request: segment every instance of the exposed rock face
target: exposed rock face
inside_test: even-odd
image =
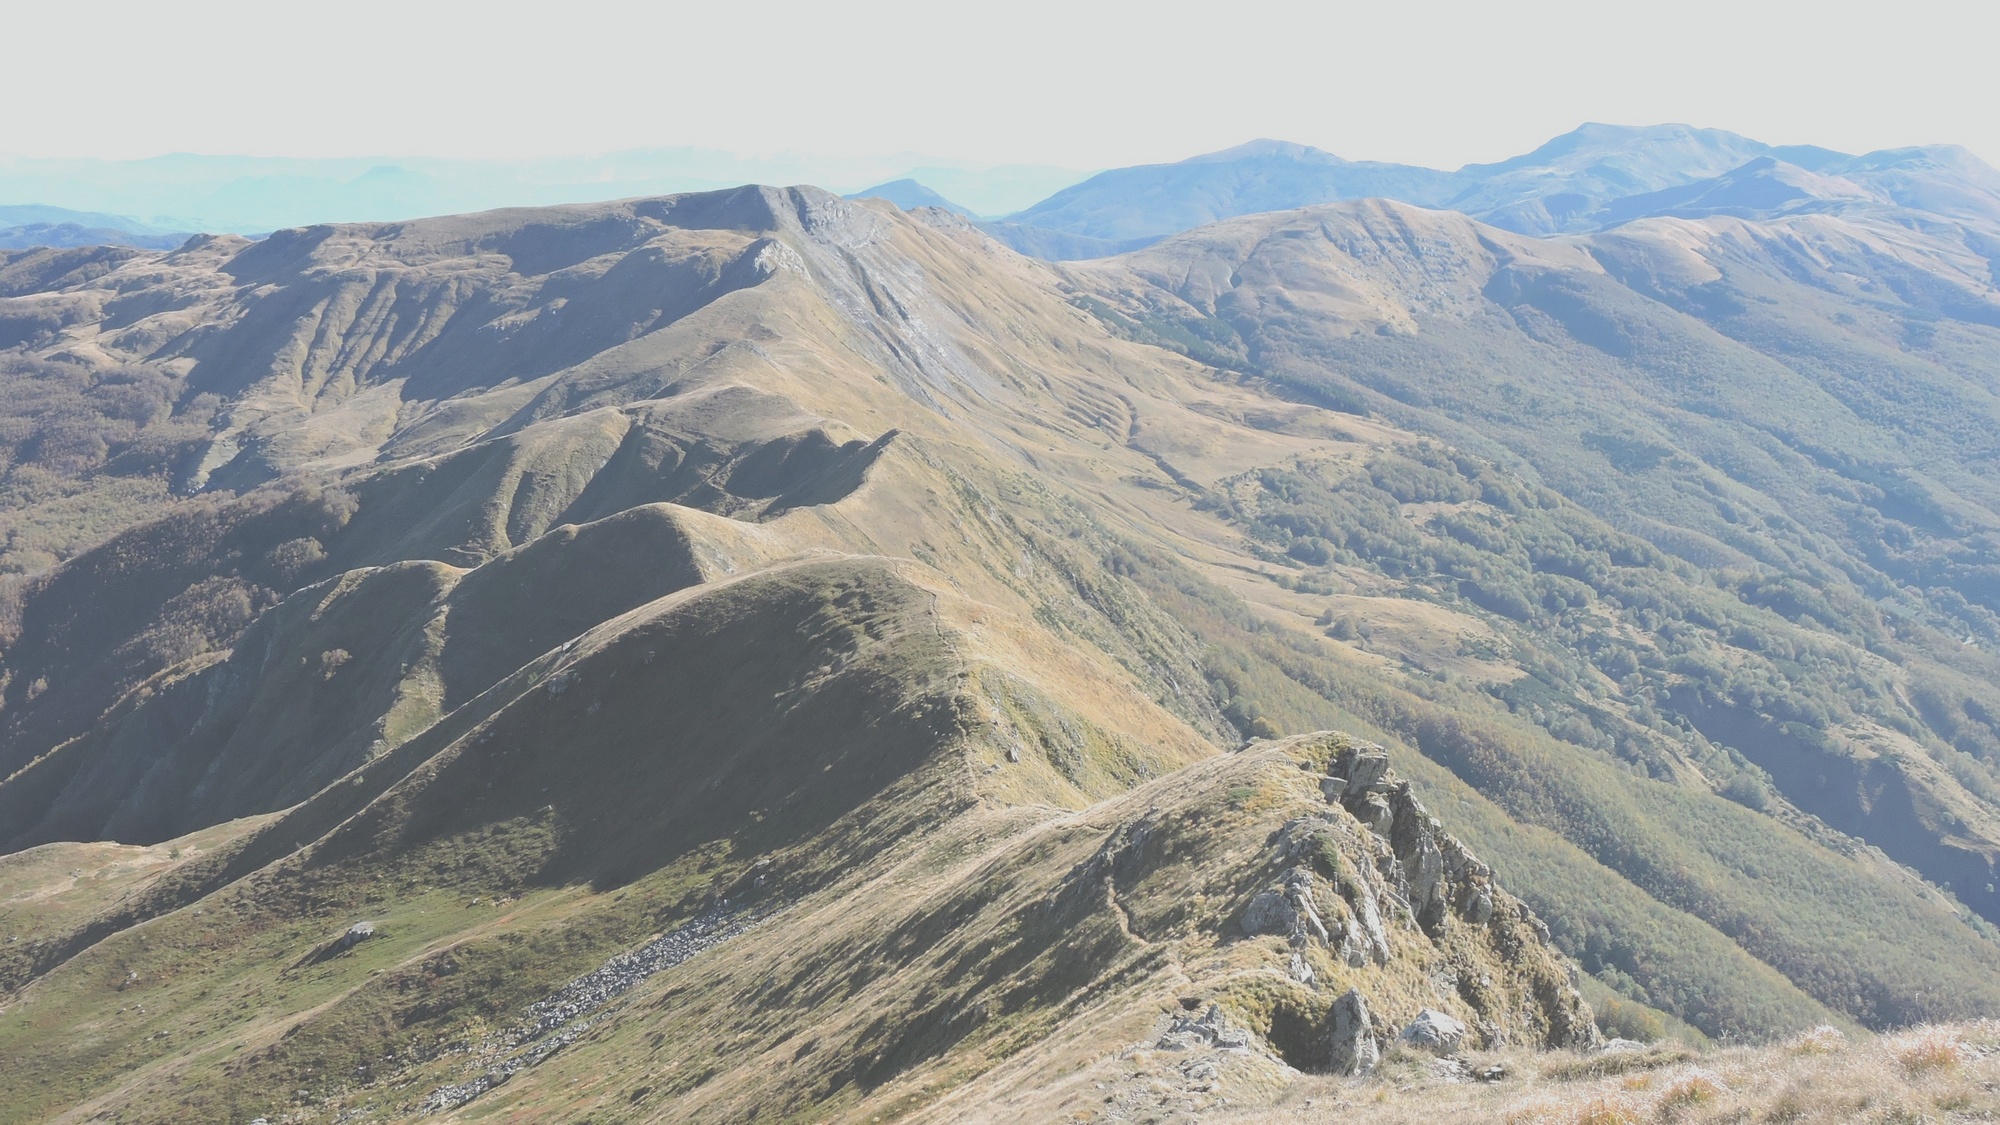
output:
[[[1374,1037],[1372,1021],[1366,1001],[1357,990],[1350,989],[1334,1003],[1330,1014],[1329,1043],[1329,1057],[1333,1073],[1344,1075],[1364,1075],[1372,1073],[1381,1056]]]
[[[1313,873],[1305,867],[1294,867],[1285,873],[1281,886],[1261,892],[1246,911],[1243,924],[1246,934],[1277,934],[1288,938],[1293,950],[1287,974],[1298,983],[1312,984],[1315,974],[1303,952],[1310,942],[1316,940],[1323,945],[1330,944],[1331,936],[1313,901],[1316,883]]]
[[[1454,838],[1444,833],[1439,823],[1414,796],[1408,782],[1396,779],[1389,769],[1386,751],[1366,743],[1343,748],[1332,761],[1323,791],[1389,845],[1394,857],[1399,891],[1426,934],[1439,938],[1453,916],[1478,925],[1491,919],[1494,907],[1492,871]]]
[[[1399,1022],[1404,1043],[1443,1054],[1470,1045],[1528,1042],[1541,1046],[1589,1046],[1598,1038],[1590,1011],[1574,987],[1573,974],[1532,911],[1497,887],[1491,869],[1441,826],[1390,767],[1386,750],[1337,735],[1317,735],[1290,741],[1313,756],[1297,763],[1309,771],[1326,770],[1316,786],[1331,808],[1292,817],[1273,838],[1269,881],[1249,897],[1237,922],[1245,936],[1284,938],[1283,976],[1300,990],[1297,1010],[1316,1030],[1312,1047],[1276,1044],[1296,1066],[1345,1074],[1367,1073]],[[1412,993],[1438,997],[1423,1007],[1411,1003]],[[1370,1014],[1369,995],[1388,1007]],[[1268,1033],[1284,1038],[1282,1019]],[[1375,1022],[1394,1021],[1378,1037]]]
[[[1426,1008],[1404,1028],[1398,1037],[1399,1041],[1410,1046],[1442,1053],[1454,1051],[1462,1044],[1467,1033],[1467,1026],[1461,1021],[1437,1009]]]

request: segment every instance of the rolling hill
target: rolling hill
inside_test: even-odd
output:
[[[1911,229],[1843,213],[1650,219],[1551,240],[1393,202],[1340,203],[1211,224],[1115,259],[1061,266],[1017,255],[959,216],[796,188],[746,189],[191,241],[171,251],[38,249],[0,259],[5,538],[0,570],[0,958],[0,1105],[11,1118],[127,1119],[1023,1120],[1278,1097],[1308,1071],[1354,1072],[1426,1008],[1446,1014],[1482,1049],[1588,1046],[1606,1032],[1765,1039],[1826,1022],[1856,1031],[2000,1012],[1992,873],[2000,839],[1991,440],[1994,273],[1978,220]]]

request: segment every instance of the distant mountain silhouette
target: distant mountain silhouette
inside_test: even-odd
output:
[[[185,241],[192,232],[165,230],[125,216],[92,212],[81,212],[47,205],[0,205],[0,249],[23,249],[35,247],[66,248],[94,245],[123,245],[151,249],[170,249]]]
[[[1306,146],[1266,139],[1174,163],[1110,169],[988,227],[989,233],[1023,252],[1051,258],[1094,257],[1129,250],[1218,219],[1370,197],[1465,213],[1500,228],[1528,234],[1580,233],[1654,215],[1768,217],[1796,210],[1825,211],[1861,207],[1902,207],[1951,217],[2000,220],[2000,173],[1962,148],[1946,146],[1886,150],[1858,157],[1812,146],[1773,146],[1729,132],[1674,124],[1640,127],[1587,124],[1516,158],[1447,172],[1408,165],[1352,161]]]
[[[905,178],[884,183],[847,196],[848,199],[878,198],[887,200],[906,212],[921,207],[936,207],[968,217],[974,216],[971,211],[953,202],[914,179]]]

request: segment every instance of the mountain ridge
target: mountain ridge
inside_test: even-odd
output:
[[[35,205],[0,205],[0,249],[17,250],[39,247],[70,248],[97,245],[122,245],[148,249],[171,249],[192,236],[192,232],[164,229],[120,215],[73,211],[58,207]]]
[[[25,405],[4,433],[14,495],[0,582],[0,820],[35,872],[82,854],[60,836],[109,835],[170,856],[138,884],[63,877],[0,956],[9,997],[0,1103],[49,1118],[79,1103],[158,1121],[236,1112],[410,1115],[440,1091],[480,1088],[440,1112],[734,1121],[762,1097],[803,1118],[1051,1114],[1090,1083],[1151,1082],[1192,1111],[1344,1066],[1429,1007],[1457,1014],[1482,1044],[1588,1043],[1587,1005],[1698,1036],[1774,1036],[1823,1022],[1873,1028],[1992,1011],[1995,944],[1972,868],[1996,854],[1989,668],[1985,535],[2000,497],[1979,459],[1994,285],[1976,225],[1886,228],[1836,215],[1642,220],[1603,234],[1546,240],[1379,199],[1235,218],[1108,261],[1056,265],[1016,255],[951,213],[756,186],[695,195],[197,240],[171,253],[40,251],[8,259],[4,368]],[[518,1038],[567,987],[677,934],[701,948],[539,1039]],[[1849,363],[1889,363],[1937,409],[1884,402]],[[1379,1019],[1357,1035],[1351,989]]]
[[[1140,248],[1135,244],[1238,215],[1378,196],[1426,207],[1458,211],[1505,229],[1540,235],[1601,230],[1633,219],[1671,213],[1646,202],[1649,197],[1676,198],[1707,182],[1713,192],[1761,160],[1779,160],[1819,176],[1829,190],[1802,196],[1825,208],[1847,199],[1928,210],[1956,219],[2000,220],[2000,174],[1961,148],[1938,146],[1882,150],[1856,157],[1813,146],[1773,146],[1721,130],[1672,125],[1633,127],[1586,124],[1520,156],[1452,171],[1348,160],[1306,146],[1263,140],[1182,161],[1102,172],[988,228],[997,237],[1024,252],[1095,258]],[[1766,205],[1748,208],[1750,217],[1775,217],[1785,209]],[[1087,240],[1067,247],[1053,240],[1056,234]]]

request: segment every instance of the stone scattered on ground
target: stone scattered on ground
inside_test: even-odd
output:
[[[420,1104],[426,1114],[457,1108],[511,1079],[517,1073],[542,1062],[581,1037],[592,1024],[592,1013],[653,975],[675,967],[698,954],[744,932],[768,916],[769,912],[732,911],[724,905],[703,914],[638,949],[618,956],[528,1008],[523,1023],[487,1042],[482,1053],[487,1062],[485,1072],[466,1082],[439,1087]]]
[[[1212,1047],[1222,1050],[1250,1050],[1250,1034],[1247,1030],[1230,1026],[1219,1005],[1211,1004],[1199,1018],[1182,1015],[1176,1016],[1169,1028],[1156,1044],[1160,1050],[1187,1050],[1203,1047]]]

